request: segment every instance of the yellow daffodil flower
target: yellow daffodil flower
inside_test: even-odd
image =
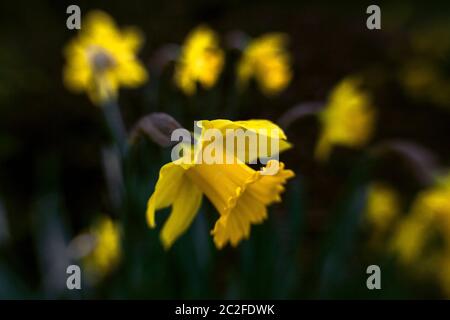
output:
[[[236,247],[241,240],[249,237],[251,225],[264,221],[267,217],[267,206],[282,199],[279,195],[283,192],[286,181],[295,175],[292,171],[284,169],[284,165],[276,160],[270,160],[264,168],[259,171],[254,170],[238,159],[232,164],[211,164],[191,162],[185,163],[181,158],[163,166],[160,171],[159,178],[154,191],[148,202],[147,211],[147,220],[150,227],[155,227],[155,211],[172,205],[172,211],[161,232],[161,239],[165,248],[169,248],[177,238],[185,232],[192,222],[200,207],[203,194],[210,200],[217,210],[220,216],[216,223],[212,233],[216,247],[220,249],[228,243]],[[234,127],[254,129],[264,123],[270,124],[271,127],[276,127],[274,124],[260,120],[232,122],[225,120],[216,120],[214,121],[201,121],[201,128],[214,128],[221,130]],[[275,165],[278,169],[274,175],[266,175],[267,170],[271,170]],[[280,141],[286,136],[282,132]]]
[[[345,79],[337,85],[330,95],[328,102],[324,110],[320,113],[319,118],[322,126],[322,130],[316,150],[316,158],[322,161],[326,160],[329,156],[333,145],[340,145],[355,148],[361,147],[365,145],[371,137],[373,131],[375,118],[375,112],[369,94],[359,88],[360,83],[357,78],[351,77]]]
[[[450,174],[447,175],[442,177],[437,181],[436,185],[429,190],[424,192],[421,196],[420,201],[422,205],[422,209],[425,214],[431,215],[432,219],[436,222],[439,227],[441,232],[445,235],[448,242],[450,248]]]
[[[430,222],[425,216],[415,213],[411,213],[408,217],[404,218],[399,224],[392,239],[391,238],[390,250],[397,254],[401,263],[405,265],[411,264],[413,262],[421,256],[423,249],[426,243],[430,228]]]
[[[398,194],[393,188],[383,183],[376,182],[369,187],[366,209],[366,215],[367,219],[373,226],[376,231],[382,233],[388,229],[393,223],[400,213],[400,202]]]
[[[119,225],[107,217],[103,217],[95,224],[94,224],[89,233],[93,238],[94,243],[93,250],[83,259],[86,267],[90,273],[96,276],[102,276],[107,274],[117,266],[121,258],[122,253],[121,249],[120,230]]]
[[[223,67],[224,61],[224,53],[220,48],[218,38],[215,32],[206,26],[203,25],[196,28],[190,32],[186,39],[175,67],[174,79],[177,86],[185,93],[189,95],[195,94],[196,90],[197,82],[207,89],[211,88],[216,82]]]
[[[115,97],[120,86],[133,88],[142,85],[147,79],[147,72],[135,56],[143,41],[140,32],[134,28],[127,28],[120,32],[110,16],[100,11],[93,11],[86,16],[81,30],[77,37],[66,46],[64,52],[67,62],[63,72],[65,87],[76,92],[86,91],[93,103],[100,104],[107,100]]]
[[[250,79],[254,78],[262,91],[265,95],[269,96],[277,94],[287,87],[292,77],[292,72],[290,64],[291,58],[290,54],[286,51],[287,36],[280,33],[269,33],[253,40],[248,44],[238,65],[237,70],[239,85],[241,88],[246,86]]]
[[[391,240],[390,246],[390,250],[397,255],[401,264],[410,267],[414,267],[415,272],[427,277],[434,277],[439,283],[445,295],[450,298],[450,182],[450,174],[438,178],[436,183],[427,189],[419,193],[412,204],[410,214],[400,222]],[[436,242],[432,239],[439,239],[443,241]]]
[[[439,179],[435,185],[419,193],[412,205],[410,215],[402,222],[396,235],[393,240],[393,249],[397,252],[404,263],[412,262],[420,256],[425,245],[430,236],[434,232],[438,232],[442,235],[445,242],[445,246],[450,249],[450,174]]]

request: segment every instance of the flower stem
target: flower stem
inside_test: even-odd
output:
[[[109,99],[105,103],[103,107],[105,118],[114,140],[118,147],[121,154],[122,158],[127,154],[128,150],[128,140],[126,131],[122,119],[118,104],[115,99]]]

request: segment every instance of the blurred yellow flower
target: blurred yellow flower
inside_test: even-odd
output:
[[[86,91],[93,103],[100,104],[108,99],[115,98],[119,87],[136,87],[143,84],[147,79],[147,72],[135,56],[143,41],[140,32],[134,28],[127,28],[122,31],[118,30],[112,18],[102,11],[94,11],[89,13],[85,19],[81,30],[77,37],[66,46],[64,52],[67,62],[63,71],[64,82],[67,88],[76,92]]]
[[[93,250],[84,258],[84,263],[89,273],[98,277],[106,275],[116,267],[120,261],[122,253],[121,247],[120,230],[119,225],[107,217],[103,217],[90,229],[90,234],[93,238],[94,242]]]
[[[176,64],[174,78],[177,85],[182,91],[189,95],[193,95],[196,91],[197,82],[207,89],[211,88],[216,82],[224,64],[224,53],[220,48],[218,38],[215,32],[206,26],[201,25],[190,32],[187,37],[183,46],[178,60]]]
[[[445,295],[450,298],[450,173],[438,178],[435,184],[418,194],[415,200],[413,201],[409,215],[402,220],[400,220],[393,236],[390,240],[390,250],[396,254],[401,264],[413,269],[416,274],[427,277],[433,277],[437,280]]]
[[[377,233],[384,233],[393,223],[400,213],[400,201],[397,193],[391,186],[378,182],[377,182],[372,184],[369,188],[366,207],[366,217],[369,222]]]
[[[294,176],[293,171],[284,169],[284,165],[275,160],[270,160],[262,170],[256,171],[240,161],[230,164],[209,164],[192,162],[187,164],[177,160],[164,165],[161,169],[159,178],[154,191],[148,202],[147,211],[147,220],[150,227],[155,227],[155,211],[172,205],[172,211],[161,232],[161,239],[165,248],[169,248],[177,238],[185,232],[190,225],[199,210],[203,194],[205,194],[218,211],[220,216],[216,223],[212,233],[216,247],[220,249],[230,242],[234,247],[243,239],[249,237],[251,224],[261,223],[267,216],[267,206],[275,202],[281,201],[280,195],[284,190],[284,185],[288,179]],[[219,131],[236,126],[249,130],[260,126],[262,122],[257,120],[233,122],[225,120],[215,120],[218,122],[206,121],[204,127],[216,127]],[[264,170],[271,170],[274,166],[278,166],[277,174],[272,175],[265,175]],[[272,127],[275,125],[267,121]]]
[[[433,233],[437,232],[441,234],[445,242],[445,246],[450,249],[450,175],[439,178],[435,185],[419,193],[412,205],[410,214],[400,225],[392,243],[393,248],[399,255],[402,262],[407,263],[412,262],[420,256],[428,240]]]
[[[424,99],[432,102],[438,105],[445,106],[450,106],[450,82],[440,66],[431,60],[416,59],[405,63],[399,75],[402,84],[406,92],[415,99]]]
[[[364,146],[371,137],[373,131],[375,118],[375,111],[372,105],[371,97],[367,92],[360,89],[360,80],[354,77],[348,77],[339,83],[332,91],[325,109],[320,113],[319,118],[322,126],[322,130],[316,150],[316,158],[322,161],[326,160],[329,156],[333,145],[340,145],[355,148]]]
[[[428,101],[439,106],[450,108],[450,79],[446,68],[448,57],[450,53],[450,23],[446,20],[435,19],[431,22],[424,25],[410,33],[411,53],[406,61],[402,55],[401,59],[405,62],[399,72],[399,79],[404,88],[405,92],[413,98],[422,101]]]
[[[436,222],[440,229],[440,231],[444,236],[450,249],[450,174],[448,174],[440,178],[439,178],[435,186],[429,190],[424,192],[419,199],[422,204],[421,210],[423,210],[424,214],[431,215],[431,218]]]
[[[251,78],[255,79],[263,93],[268,96],[277,94],[287,87],[292,78],[291,61],[291,57],[286,49],[286,45],[288,38],[286,35],[279,33],[269,33],[253,40],[248,44],[238,65],[237,71],[239,84],[241,88],[246,86]]]
[[[410,264],[419,258],[421,255],[428,238],[430,231],[430,221],[426,219],[426,217],[416,212],[414,212],[400,222],[391,240],[390,249],[391,250],[398,255],[400,263],[406,265]]]
[[[412,49],[415,54],[428,57],[434,60],[444,60],[447,58],[450,51],[450,24],[447,19],[443,20],[436,19],[429,23],[412,32],[410,38]]]
[[[438,81],[438,72],[432,64],[427,62],[421,61],[416,61],[407,63],[401,75],[401,79],[405,87],[409,92],[417,94],[422,93]]]

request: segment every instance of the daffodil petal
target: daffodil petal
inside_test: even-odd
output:
[[[151,228],[155,227],[155,211],[169,206],[174,202],[174,199],[178,197],[178,193],[180,188],[183,181],[184,170],[181,166],[171,162],[161,167],[159,178],[156,184],[155,189],[148,202],[146,215],[148,224]]]
[[[123,40],[127,47],[134,52],[138,51],[142,45],[144,41],[143,40],[143,36],[140,30],[134,27],[128,27],[123,30],[122,37],[123,35]]]
[[[269,120],[257,119],[242,121],[233,121],[222,119],[216,120],[203,120],[198,122],[200,127],[204,129],[217,129],[221,131],[224,136],[228,133],[227,130],[234,130],[241,129],[250,131],[256,133],[258,140],[262,137],[265,137],[270,140],[278,140],[278,153],[270,153],[271,157],[291,148],[293,146],[285,140],[288,140],[283,130],[277,125]],[[254,155],[250,154],[247,149],[245,159],[239,159],[248,163],[252,163],[259,158],[265,157],[269,156],[266,154],[262,154],[258,147],[258,153]]]
[[[257,133],[262,130],[268,133],[267,136],[269,137],[281,139],[287,139],[287,138],[283,130],[277,125],[271,121],[262,119],[256,119],[241,121],[233,121],[222,119],[215,120],[205,120],[199,121],[202,127],[206,129],[210,128],[214,128],[219,130],[225,134],[227,129],[240,129],[238,128],[249,130]],[[276,136],[271,134],[276,132]]]
[[[252,119],[254,120],[241,121],[237,121],[233,123],[236,125],[249,130],[257,132],[263,129],[268,131],[269,132],[268,136],[270,137],[282,139],[287,139],[286,135],[280,127],[271,121],[262,119]],[[277,136],[272,136],[272,131],[273,131],[277,132]]]
[[[147,80],[148,76],[146,71],[142,65],[137,62],[131,61],[127,63],[120,66],[117,71],[117,77],[120,83],[125,86],[132,87],[136,87],[140,85]]]
[[[176,195],[176,200],[173,202],[172,211],[161,232],[161,238],[164,248],[168,249],[178,237],[179,237],[189,228],[200,207],[202,198],[202,192],[190,179],[185,176],[182,180],[181,184]]]

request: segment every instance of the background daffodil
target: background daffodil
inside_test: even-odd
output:
[[[439,281],[440,285],[447,296],[450,296],[450,284],[449,279],[450,273],[448,268],[450,259],[450,174],[439,178],[434,185],[419,193],[412,204],[410,213],[399,223],[391,239],[390,248],[398,257],[400,263],[404,266],[415,266],[414,271],[423,273],[427,276],[435,277]]]
[[[287,35],[279,33],[269,33],[251,41],[245,49],[237,69],[238,79],[240,87],[246,86],[250,79],[254,78],[264,94],[269,96],[277,94],[287,87],[292,77],[291,62],[291,57],[286,48],[288,38]]]
[[[392,247],[399,255],[402,262],[407,263],[419,257],[426,243],[433,231],[442,234],[445,246],[450,249],[450,175],[439,178],[435,185],[426,190],[419,193],[412,206],[410,215],[402,222],[396,235],[393,240]]]
[[[93,238],[94,245],[93,246],[93,250],[82,260],[85,266],[93,278],[98,278],[106,275],[116,268],[122,256],[121,237],[121,233],[119,224],[115,222],[108,217],[102,217],[90,229],[89,233]]]
[[[120,32],[110,16],[101,11],[93,11],[86,16],[81,31],[66,47],[64,51],[66,62],[63,74],[66,87],[77,92],[86,91],[93,103],[99,104],[116,96],[119,86],[136,87],[144,83],[147,79],[147,72],[135,56],[143,41],[140,31],[134,28],[127,28]]]
[[[196,91],[197,82],[207,89],[211,88],[216,82],[223,67],[224,61],[224,53],[220,48],[218,38],[215,32],[205,25],[201,25],[193,30],[189,33],[181,50],[181,52],[176,64],[174,77],[176,85],[185,93],[192,96]]]
[[[172,211],[161,232],[161,239],[165,248],[170,247],[177,238],[187,230],[199,210],[203,194],[205,194],[220,214],[212,233],[217,248],[221,248],[229,242],[235,247],[243,239],[249,237],[251,224],[260,223],[267,217],[267,206],[275,202],[281,201],[280,195],[284,190],[284,185],[288,179],[294,176],[293,171],[284,169],[284,165],[275,160],[269,161],[266,167],[259,171],[254,170],[238,159],[232,164],[182,163],[181,159],[167,164],[161,168],[159,178],[154,191],[148,202],[147,211],[147,219],[150,226],[155,228],[155,211],[172,205]],[[223,128],[227,120],[217,120],[217,122],[212,121],[204,123],[209,129],[217,123],[217,128]],[[272,166],[279,166],[276,175],[264,175],[264,170],[270,170]],[[230,121],[227,126],[245,126],[245,121],[234,123]],[[249,126],[252,127],[252,122],[248,122]]]
[[[386,234],[392,227],[401,213],[401,204],[398,192],[388,184],[380,182],[374,182],[369,187],[365,211],[367,221],[373,229],[373,235],[371,243],[375,246],[382,244],[382,240],[386,235]]]
[[[322,130],[316,150],[316,157],[320,160],[326,160],[330,153],[333,145],[338,145],[356,148],[364,146],[371,137],[373,130],[375,118],[375,111],[372,105],[371,99],[368,93],[360,89],[360,80],[354,77],[349,77],[340,82],[332,91],[325,109],[319,114]]]

